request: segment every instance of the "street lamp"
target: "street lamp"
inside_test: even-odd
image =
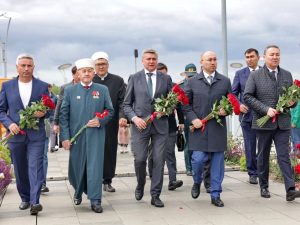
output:
[[[135,72],[137,72],[137,64],[138,54],[138,50],[136,49],[134,50],[135,64]]]
[[[3,72],[4,78],[7,78],[7,42],[8,34],[10,23],[12,18],[20,18],[22,15],[19,13],[7,11],[0,11],[0,19],[8,19],[8,24],[5,38],[5,42],[2,42],[1,37],[0,38],[1,50],[2,54]]]
[[[65,69],[66,69],[72,66],[72,64],[71,63],[67,63],[65,64],[64,64],[58,67],[58,68],[62,75],[64,80],[64,84],[67,84],[67,77],[65,75]]]

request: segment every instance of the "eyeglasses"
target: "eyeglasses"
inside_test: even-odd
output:
[[[104,67],[108,65],[107,63],[104,63],[100,64],[95,64],[96,67]]]
[[[211,63],[212,62],[217,62],[219,60],[217,59],[210,59],[208,60],[203,60],[201,61],[206,61]]]

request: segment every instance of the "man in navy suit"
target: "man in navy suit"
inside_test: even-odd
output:
[[[239,116],[241,123],[242,130],[244,139],[245,151],[246,159],[246,163],[249,176],[249,182],[252,184],[258,184],[257,178],[258,176],[257,172],[256,151],[256,136],[255,131],[251,127],[251,123],[253,115],[253,111],[245,105],[243,97],[246,83],[251,72],[259,69],[258,62],[260,58],[258,51],[256,49],[250,48],[245,53],[245,60],[248,66],[238,71],[237,70],[232,86],[232,91],[235,96],[238,100],[240,104],[240,111],[242,112]]]
[[[10,133],[14,134],[15,136],[8,144],[14,168],[16,179],[17,188],[22,201],[21,205],[18,207],[23,211],[31,206],[30,215],[36,215],[43,209],[39,201],[44,176],[43,171],[43,162],[45,138],[46,139],[44,119],[50,115],[45,112],[35,112],[34,116],[40,118],[37,124],[40,130],[27,129],[26,126],[23,130],[26,134],[26,136],[20,134],[19,122],[20,118],[18,112],[25,109],[27,105],[30,106],[32,102],[36,102],[42,99],[42,95],[49,95],[48,88],[48,84],[33,77],[34,63],[34,59],[29,54],[22,54],[17,57],[16,66],[19,76],[12,80],[3,83],[0,95],[0,121]]]

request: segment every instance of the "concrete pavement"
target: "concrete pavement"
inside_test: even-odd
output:
[[[150,204],[150,180],[148,177],[145,189],[145,195],[141,201],[135,201],[134,192],[136,185],[136,177],[121,177],[120,174],[130,174],[134,172],[133,161],[133,157],[130,153],[118,155],[117,172],[120,175],[113,180],[113,185],[116,189],[115,193],[103,192],[102,204],[104,211],[102,214],[97,214],[90,210],[90,204],[85,195],[83,197],[83,201],[81,205],[77,206],[73,204],[72,198],[74,194],[74,189],[69,184],[68,180],[62,180],[66,177],[68,168],[68,152],[61,149],[55,153],[49,153],[48,185],[50,192],[42,195],[40,200],[44,210],[37,216],[29,216],[29,210],[21,211],[18,208],[21,201],[14,183],[10,185],[0,209],[0,225],[13,225],[20,224],[24,225],[77,224],[131,224],[240,224],[300,224],[300,218],[298,214],[300,209],[300,200],[286,203],[284,185],[280,183],[270,181],[270,185],[271,199],[265,199],[260,197],[259,187],[256,185],[251,185],[247,182],[248,178],[247,173],[236,171],[226,172],[221,197],[225,204],[224,208],[217,208],[210,203],[210,195],[206,193],[204,187],[201,187],[201,194],[197,200],[192,199],[190,192],[193,184],[193,178],[180,173],[177,178],[183,180],[184,183],[182,187],[174,191],[168,191],[167,187],[168,181],[168,175],[164,176],[164,187],[161,195],[161,199],[165,204],[165,208],[156,208]],[[184,166],[183,153],[177,153],[178,171],[184,171]]]

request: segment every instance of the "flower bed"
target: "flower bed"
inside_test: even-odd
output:
[[[12,180],[13,174],[12,170],[10,154],[9,150],[1,145],[0,146],[0,207],[1,205],[6,192],[8,186]]]
[[[238,165],[240,164],[242,159],[245,158],[245,151],[244,144],[244,140],[242,135],[236,138],[235,139],[231,134],[227,141],[227,150],[228,151],[224,152],[224,156],[225,164],[228,165]]]

